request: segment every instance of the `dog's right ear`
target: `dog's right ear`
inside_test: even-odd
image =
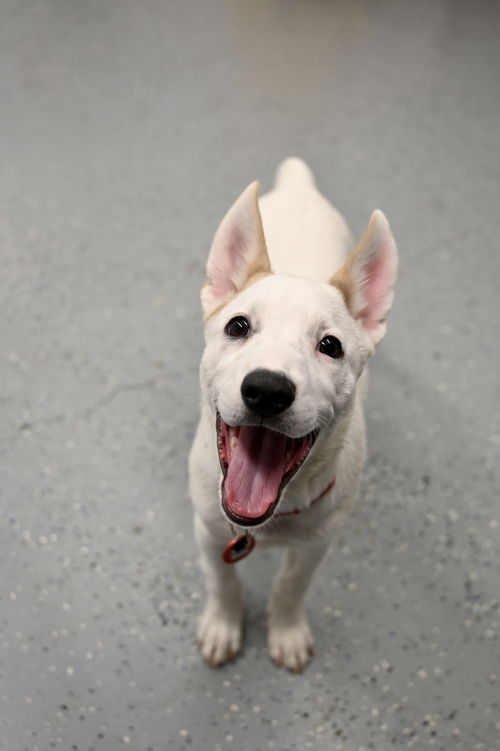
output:
[[[386,217],[379,209],[373,212],[368,226],[361,239],[344,264],[331,279],[331,283],[339,288],[353,317],[359,321],[375,347],[385,335],[386,327],[386,318],[392,304],[397,270],[397,251],[395,242]]]
[[[254,182],[246,188],[230,209],[222,221],[215,235],[207,263],[207,280],[201,292],[202,307],[206,319],[245,286],[253,275],[271,273],[258,204],[258,183]]]

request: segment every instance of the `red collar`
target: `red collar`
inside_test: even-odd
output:
[[[255,538],[251,535],[247,533],[233,538],[223,550],[222,558],[226,563],[231,564],[238,562],[250,554],[255,546],[256,542]],[[336,482],[335,476],[325,489],[304,509],[295,509],[275,514],[275,517],[282,517],[299,514],[309,509],[313,505],[319,501],[332,489]]]

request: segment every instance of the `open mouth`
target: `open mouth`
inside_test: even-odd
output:
[[[261,426],[228,426],[217,413],[216,425],[219,460],[223,472],[222,491],[222,503],[225,512],[230,519],[240,526],[254,526],[262,523],[272,515],[276,507],[283,489],[295,474],[308,455],[316,439],[318,431],[314,431],[300,438],[293,438]]]

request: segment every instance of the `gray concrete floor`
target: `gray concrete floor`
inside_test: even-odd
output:
[[[3,0],[0,5],[1,496],[0,559],[0,749],[7,751],[224,750],[253,751],[422,749],[484,751],[500,748],[499,418],[500,145],[500,4],[492,0],[353,1],[155,0]],[[198,292],[212,231],[234,197],[254,177],[269,185],[277,162],[293,152],[309,160],[321,185],[359,233],[376,205],[388,214],[400,246],[401,274],[387,338],[373,362],[368,414],[370,455],[362,499],[319,572],[307,602],[317,640],[317,656],[303,676],[292,676],[271,666],[265,651],[265,600],[276,554],[256,554],[241,565],[249,604],[246,649],[238,662],[216,672],[203,665],[195,649],[194,632],[204,593],[193,542],[185,465],[197,413],[197,367],[202,345]]]

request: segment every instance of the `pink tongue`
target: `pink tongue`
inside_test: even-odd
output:
[[[262,427],[241,426],[239,433],[237,444],[231,456],[224,484],[226,503],[233,512],[241,517],[254,519],[264,515],[277,496],[282,479],[286,469],[286,437]]]

